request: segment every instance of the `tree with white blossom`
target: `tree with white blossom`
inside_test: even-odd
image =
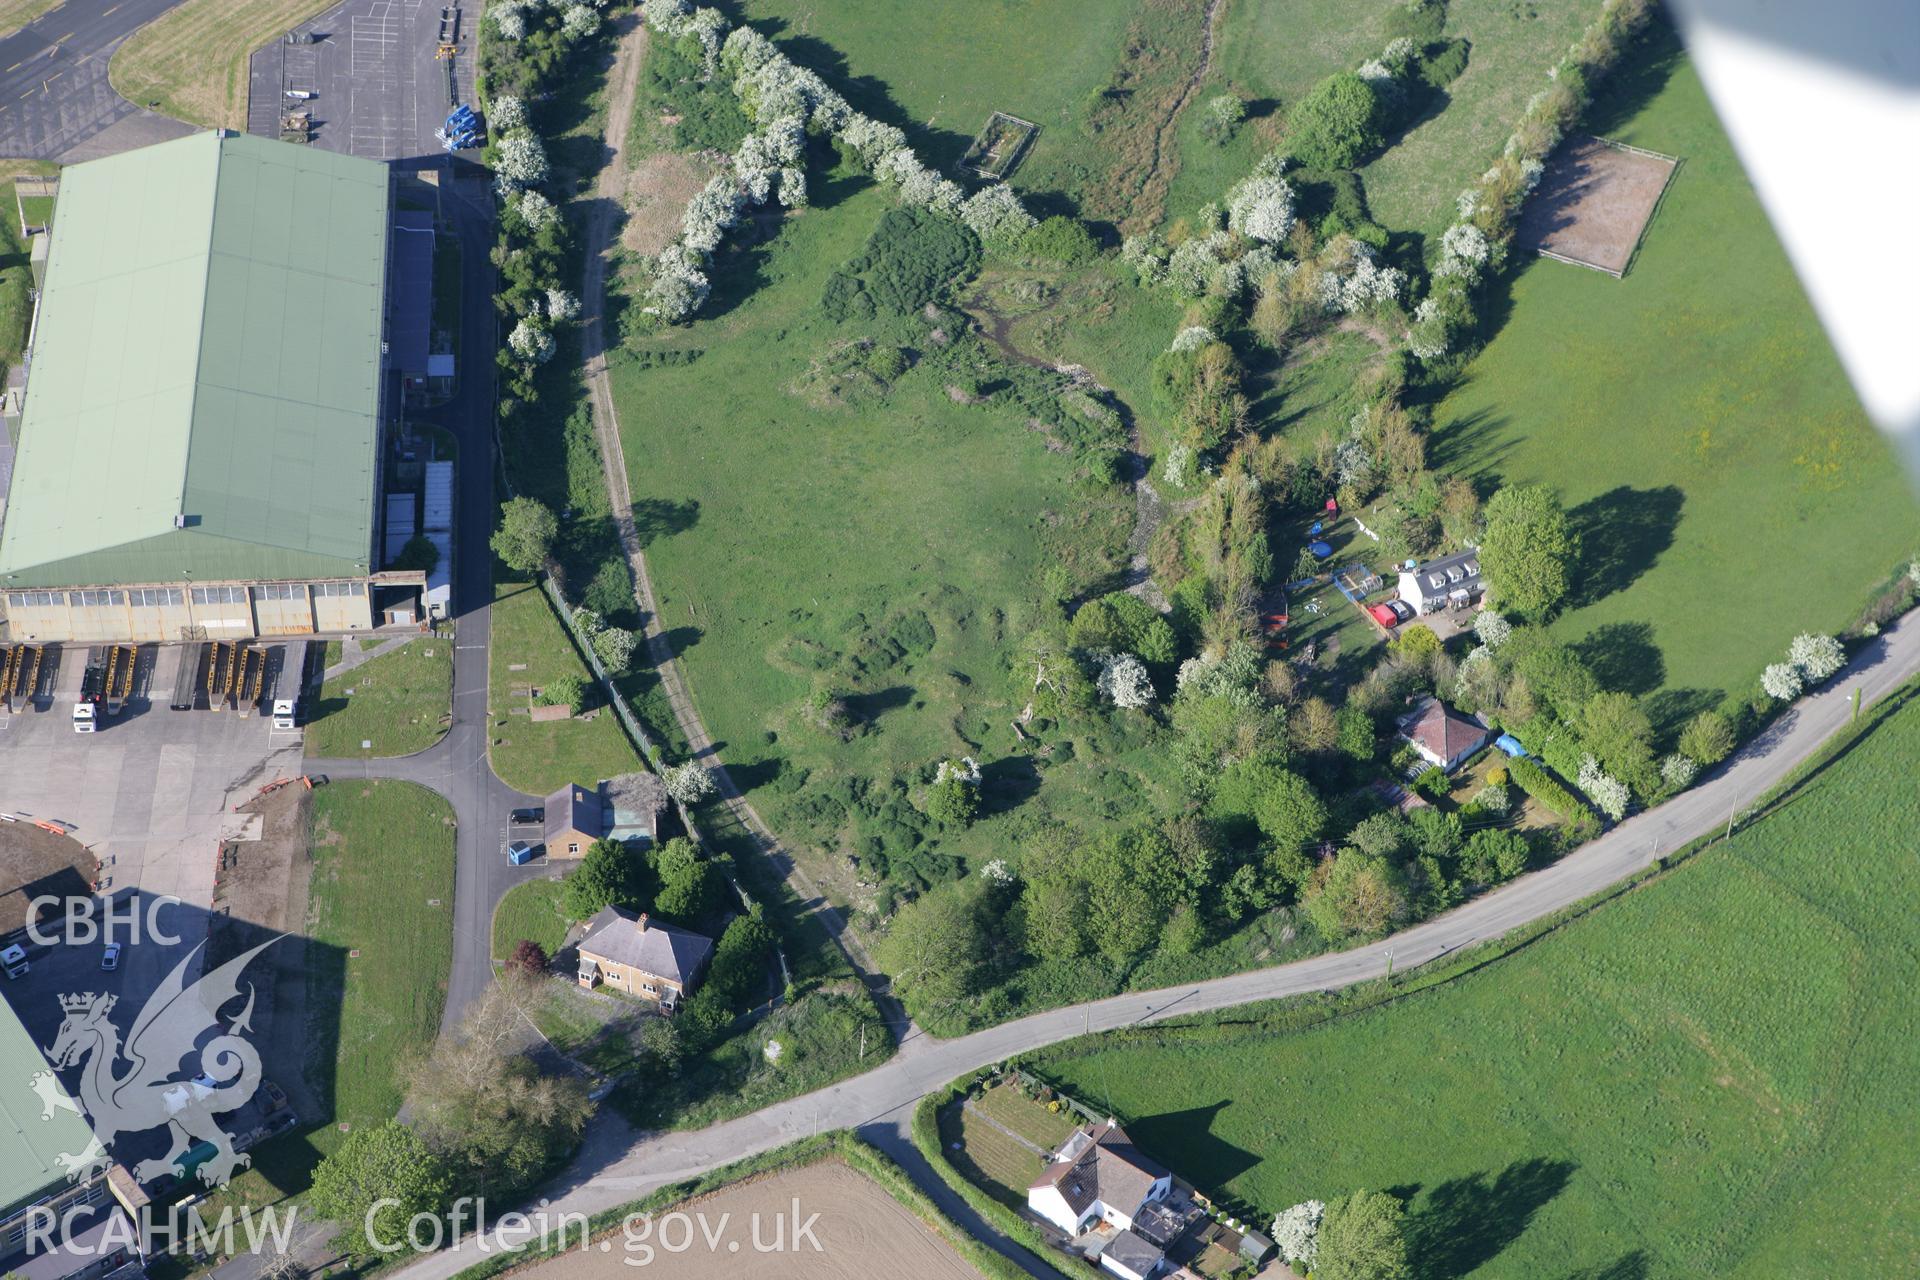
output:
[[[597,11],[585,4],[571,4],[562,9],[562,30],[569,38],[578,39],[591,35],[598,30],[600,23],[600,16]]]
[[[508,347],[524,361],[535,364],[544,363],[552,357],[555,351],[555,342],[551,333],[531,315],[521,318],[508,337]]]
[[[1775,663],[1767,666],[1761,675],[1761,687],[1768,696],[1783,702],[1790,702],[1797,698],[1803,690],[1804,683],[1800,668],[1790,663]]]
[[[1275,1217],[1272,1226],[1273,1241],[1284,1261],[1310,1271],[1317,1256],[1318,1233],[1325,1211],[1324,1202],[1309,1200],[1292,1206]]]
[[[669,797],[684,806],[695,806],[716,794],[717,788],[711,770],[693,761],[687,761],[666,769],[661,776]]]
[[[1575,783],[1593,802],[1596,808],[1610,818],[1617,821],[1624,816],[1630,801],[1630,793],[1626,784],[1606,773],[1594,756],[1588,754],[1583,757]]]
[[[1265,167],[1243,180],[1228,192],[1228,228],[1252,239],[1266,243],[1276,243],[1284,239],[1294,223],[1294,192],[1275,167],[1270,173]]]
[[[966,200],[961,211],[961,218],[983,243],[991,245],[1011,245],[1038,223],[1006,185],[996,183],[980,190]]]
[[[581,310],[580,300],[574,293],[562,288],[548,288],[545,293],[547,318],[554,322],[568,322],[577,318]]]
[[[501,38],[512,41],[522,40],[526,33],[525,6],[517,0],[501,0],[486,11],[486,15]]]
[[[1840,670],[1845,664],[1845,651],[1833,636],[1816,633],[1802,633],[1791,642],[1788,653],[1788,662],[1798,669],[1808,685],[1822,683]]]
[[[1489,649],[1497,649],[1511,636],[1512,626],[1499,612],[1489,609],[1482,609],[1476,616],[1474,622],[1474,631],[1477,639]]]
[[[1215,340],[1215,335],[1204,325],[1191,325],[1178,331],[1169,347],[1169,352],[1180,353],[1190,352],[1206,346]]]
[[[1691,757],[1678,753],[1674,753],[1667,756],[1662,762],[1660,770],[1663,782],[1674,791],[1682,790],[1691,785],[1697,775],[1698,765]]]
[[[501,95],[492,99],[486,119],[490,129],[498,135],[524,127],[529,123],[523,99],[512,95]]]
[[[496,151],[494,169],[497,176],[516,187],[522,188],[538,184],[546,180],[550,171],[548,159],[540,140],[529,131],[521,130],[508,135],[499,141]]]
[[[530,231],[538,232],[556,223],[559,217],[558,209],[546,196],[533,188],[518,192],[513,198],[513,204],[520,217]]]
[[[1122,709],[1138,709],[1153,703],[1155,694],[1148,672],[1139,658],[1130,653],[1108,654],[1103,660],[1096,687],[1100,696]]]

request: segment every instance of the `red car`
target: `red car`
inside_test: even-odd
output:
[[[1368,607],[1368,611],[1375,621],[1384,628],[1392,628],[1398,625],[1400,619],[1396,612],[1389,604],[1379,603]]]

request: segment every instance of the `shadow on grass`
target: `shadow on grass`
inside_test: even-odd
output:
[[[1637,695],[1651,694],[1664,684],[1666,669],[1662,652],[1654,641],[1652,624],[1642,622],[1616,622],[1602,625],[1571,647],[1588,667],[1602,688]]]
[[[1441,1183],[1428,1191],[1408,1216],[1408,1233],[1416,1280],[1453,1280],[1470,1274],[1496,1257],[1523,1234],[1538,1211],[1564,1191],[1576,1166],[1568,1161],[1535,1157],[1513,1163],[1494,1177],[1481,1172]]]
[[[1225,1185],[1259,1163],[1259,1157],[1226,1141],[1213,1132],[1219,1113],[1232,1104],[1227,1099],[1212,1104],[1141,1118],[1128,1125],[1128,1133],[1147,1152],[1179,1152],[1179,1165],[1190,1169],[1205,1170],[1208,1183],[1213,1186]]]
[[[1671,547],[1685,501],[1684,493],[1675,485],[1641,490],[1622,484],[1575,507],[1567,514],[1582,547],[1572,607],[1585,607],[1626,588],[1655,565],[1661,555]]]

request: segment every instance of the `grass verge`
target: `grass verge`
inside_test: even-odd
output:
[[[504,895],[495,910],[492,926],[492,955],[495,961],[505,961],[522,939],[537,942],[551,957],[558,950],[565,936],[567,926],[560,909],[562,883],[556,880],[535,880],[515,886]]]
[[[498,583],[491,617],[489,754],[496,773],[509,785],[529,794],[546,795],[574,781],[584,785],[644,767],[613,712],[605,706],[593,706],[572,719],[535,723],[525,712],[531,702],[526,689],[540,688],[567,674],[588,682],[590,703],[593,699],[590,671],[575,649],[543,591],[530,583]]]
[[[453,638],[447,635],[414,639],[403,646],[325,680],[306,733],[306,750],[309,755],[332,757],[387,757],[411,754],[431,746],[445,734],[450,716]],[[373,743],[370,749],[361,748],[364,741]]]

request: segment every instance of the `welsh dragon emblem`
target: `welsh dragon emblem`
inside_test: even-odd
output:
[[[77,1180],[111,1165],[108,1148],[118,1136],[167,1126],[172,1144],[165,1156],[140,1162],[132,1172],[143,1183],[170,1172],[185,1173],[179,1161],[200,1140],[212,1146],[216,1153],[199,1166],[198,1175],[210,1187],[224,1186],[251,1158],[238,1152],[215,1118],[248,1102],[260,1084],[262,1066],[256,1049],[239,1033],[250,1032],[255,992],[248,984],[244,1009],[221,1031],[219,1011],[240,996],[239,974],[275,938],[242,954],[188,986],[184,976],[201,948],[197,947],[175,967],[142,1008],[124,1042],[110,1017],[118,998],[105,993],[79,993],[60,997],[65,1018],[47,1055],[57,1070],[82,1064],[78,1103],[55,1087],[52,1072],[39,1072],[32,1081],[43,1100],[43,1119],[50,1119],[56,1107],[85,1113],[95,1135],[86,1151],[59,1155],[70,1179]],[[177,1079],[186,1060],[196,1053],[199,1070],[186,1079]],[[200,1043],[210,1030],[218,1033]]]

